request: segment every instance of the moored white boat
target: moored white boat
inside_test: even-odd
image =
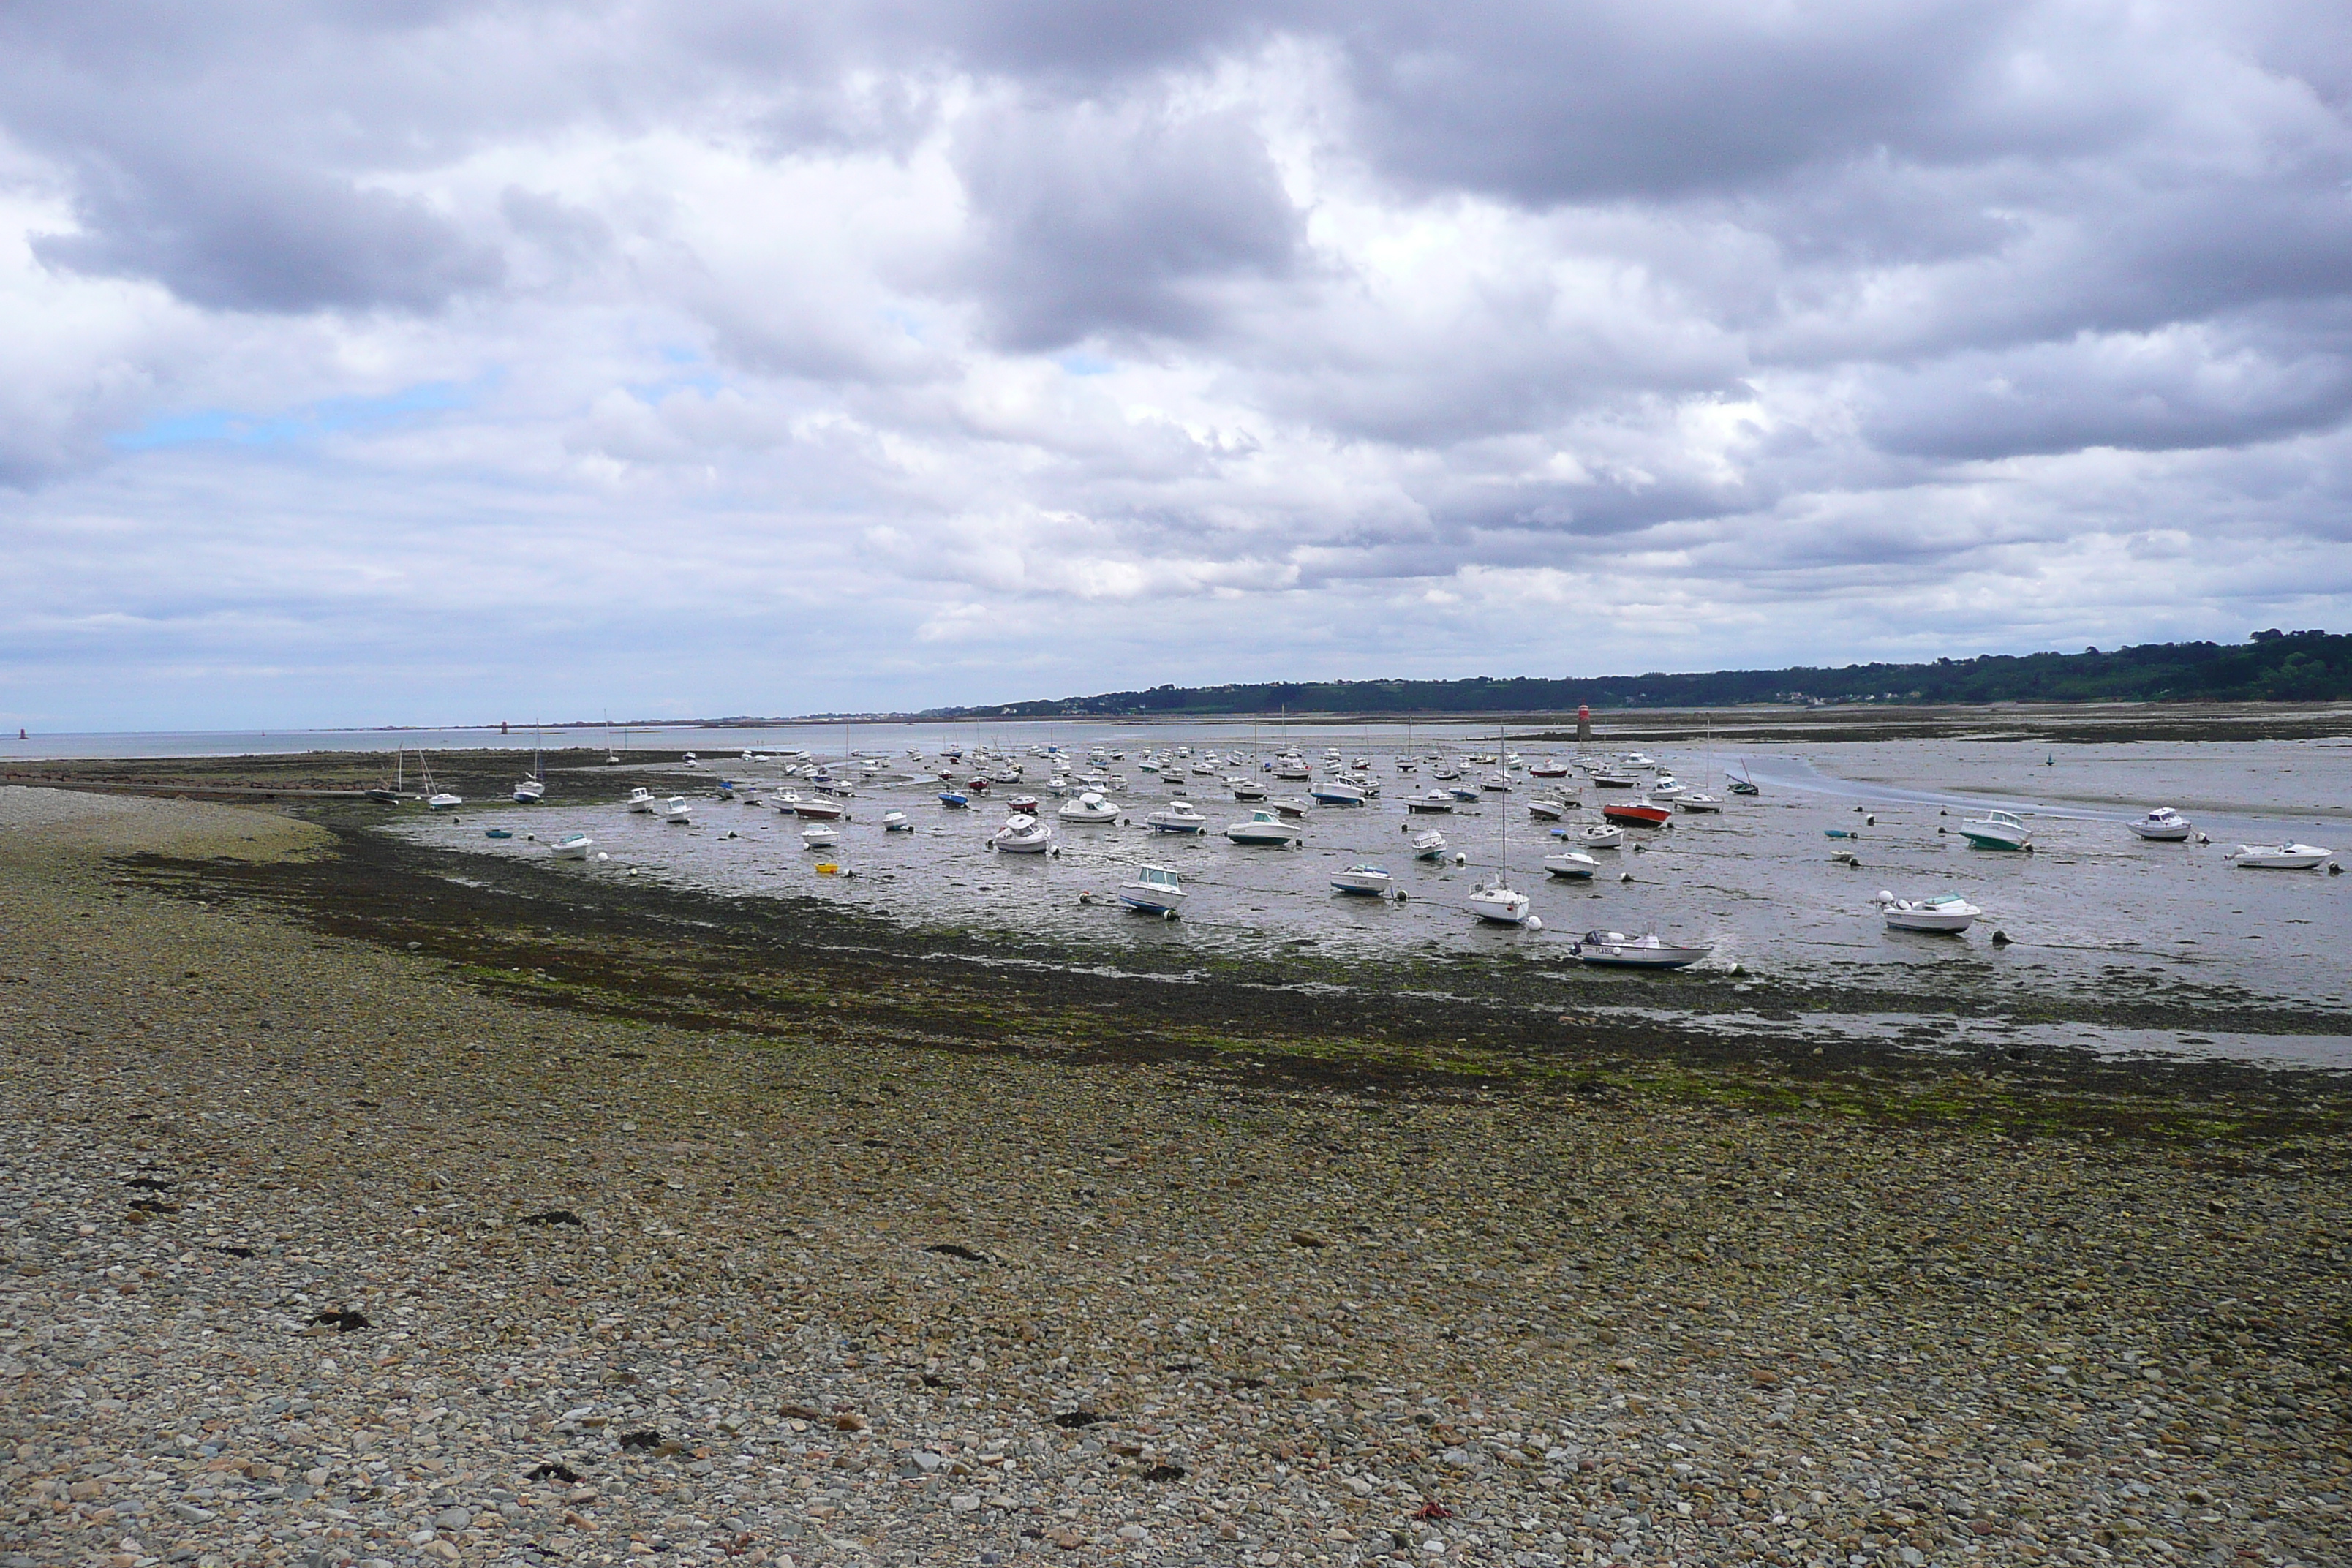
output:
[[[1050,847],[1052,837],[1050,825],[1025,812],[1015,812],[991,838],[991,847],[1000,852],[1031,854],[1045,852]]]
[[[1364,805],[1368,797],[1365,788],[1353,781],[1333,778],[1311,784],[1309,792],[1316,803],[1329,805]]]
[[[1958,828],[1973,847],[2009,851],[2031,848],[2031,832],[2016,815],[2003,810],[1989,810],[1985,818],[1964,821]]]
[[[1676,809],[1685,814],[1714,814],[1722,812],[1723,803],[1718,799],[1704,793],[1693,792],[1682,795],[1675,801]]]
[[[843,815],[843,807],[833,800],[794,796],[788,805],[779,802],[778,809],[790,811],[800,819],[814,821],[837,821]]]
[[[664,803],[660,814],[664,822],[672,825],[688,825],[691,818],[691,805],[683,796],[671,796]]]
[[[443,812],[456,809],[464,804],[462,797],[453,793],[440,792],[429,796],[426,803],[429,811]]]
[[[1566,839],[1571,844],[1587,850],[1613,850],[1622,847],[1625,837],[1624,829],[1616,826],[1587,824],[1579,826],[1553,829],[1554,836]]]
[[[1200,834],[1205,832],[1209,825],[1207,821],[1189,801],[1178,800],[1148,814],[1145,821],[1154,832],[1171,834]]]
[[[886,832],[913,832],[914,825],[903,810],[893,809],[885,813],[881,820],[881,825]]]
[[[1348,894],[1385,897],[1391,890],[1394,876],[1383,868],[1369,863],[1358,863],[1330,874],[1329,885],[1336,891]]]
[[[1442,789],[1433,789],[1424,794],[1406,797],[1405,805],[1410,814],[1453,814],[1455,809],[1455,801],[1451,794]]]
[[[1492,879],[1471,894],[1467,901],[1468,910],[1483,921],[1517,926],[1525,925],[1528,920],[1531,902],[1528,896],[1510,889],[1498,871]]]
[[[594,843],[592,837],[583,831],[559,836],[549,844],[550,852],[555,858],[561,859],[585,860]]]
[[[633,813],[653,814],[659,809],[659,803],[646,786],[637,786],[631,790],[625,800],[626,808]]]
[[[1574,879],[1591,879],[1600,868],[1599,862],[1590,855],[1579,850],[1569,849],[1546,856],[1541,863],[1549,875]]]
[[[1303,844],[1305,830],[1273,809],[1260,808],[1254,811],[1247,820],[1229,825],[1223,831],[1226,837],[1236,844],[1281,847]]]
[[[1662,772],[1655,775],[1648,794],[1654,797],[1673,798],[1686,793],[1687,787],[1671,773]]]
[[[1170,868],[1148,865],[1139,867],[1135,879],[1120,885],[1119,900],[1129,908],[1150,913],[1172,914],[1179,910],[1186,896],[1177,872]]]
[[[1442,833],[1434,829],[1430,829],[1414,836],[1412,841],[1416,859],[1441,860],[1449,847],[1448,841]]]
[[[1531,800],[1527,804],[1530,817],[1539,820],[1560,821],[1567,811],[1575,808],[1577,804],[1565,799],[1548,798]]]
[[[1964,932],[1984,911],[1956,894],[1946,894],[1916,900],[1896,899],[1890,891],[1881,890],[1874,900],[1889,929],[1939,933]]]
[[[1263,784],[1243,775],[1234,775],[1227,780],[1234,800],[1243,803],[1264,801],[1269,793]]]
[[[804,847],[814,849],[833,847],[838,841],[838,829],[829,823],[814,823],[801,829],[800,837]]]
[[[1653,931],[1637,938],[1614,931],[1592,931],[1571,945],[1570,952],[1583,963],[1600,965],[1669,969],[1684,967],[1707,957],[1712,950],[1708,947],[1680,946],[1664,942]]]
[[[2152,809],[2142,817],[2126,824],[2131,831],[2143,839],[2156,841],[2186,841],[2193,832],[2193,825],[2173,807],[2164,806]]]
[[[527,779],[516,784],[512,793],[512,798],[517,804],[532,805],[540,803],[545,793],[545,784],[536,779]]]
[[[1057,808],[1057,814],[1063,820],[1075,823],[1090,824],[1113,822],[1118,819],[1121,808],[1096,790],[1089,789],[1065,802]]]
[[[2333,850],[2295,842],[2279,845],[2259,846],[2242,845],[2229,858],[2239,867],[2252,868],[2311,869],[2326,863]]]
[[[1637,787],[1639,781],[1627,773],[1603,769],[1593,772],[1591,781],[1595,787],[1608,789],[1630,789]]]
[[[1294,796],[1273,796],[1265,802],[1266,807],[1276,811],[1286,817],[1303,820],[1310,808],[1309,803],[1301,798]]]

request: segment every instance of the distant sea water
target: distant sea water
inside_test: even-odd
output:
[[[616,753],[690,752],[715,759],[793,747],[837,757],[845,750],[900,756],[911,748],[931,756],[949,745],[1025,751],[1031,745],[1137,746],[1212,739],[1222,747],[1272,749],[1286,743],[1311,752],[1374,734],[1391,747],[1408,733],[1404,724],[1346,727],[1332,724],[1106,721],[958,722],[893,721],[856,723],[800,722],[740,727],[547,727],[537,732],[546,750],[607,749]],[[506,734],[493,728],[320,730],[51,733],[0,739],[0,762],[96,759],[212,758],[324,752],[466,751],[530,749],[535,734],[529,725],[513,725]],[[1411,726],[1412,737],[1459,747],[1496,739],[1495,724],[1466,721]],[[1513,733],[1526,733],[1532,727],[1516,722]]]

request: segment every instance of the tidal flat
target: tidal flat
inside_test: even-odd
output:
[[[912,929],[826,902],[565,879],[386,836],[358,804],[239,805],[0,788],[0,1563],[621,1562],[1313,1563],[2337,1562],[2352,1538],[2347,1091],[2336,1073],[2070,1047],[2067,1031],[2214,1023],[2196,996],[2119,996],[2105,1020],[2065,1003],[2028,1037],[1910,1039],[1801,1026],[1823,1007],[1888,1011],[1889,999],[1723,975],[1625,997],[1504,955],[1381,966],[1290,951],[1117,962],[977,927]]]

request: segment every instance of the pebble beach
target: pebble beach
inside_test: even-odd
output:
[[[268,809],[5,787],[0,820],[0,1567],[516,1563],[1344,1564],[2231,1563],[2325,1564],[2352,1561],[2352,1281],[2342,1089],[2315,1075],[2254,1132],[2048,1135],[1986,1118],[1843,1115],[1828,1091],[1766,1108],[1668,1083],[1279,1070],[1241,1060],[1094,1058],[1012,1037],[887,1035],[847,1024],[758,1029],[550,1005],[414,944],[364,940],[265,905],[174,891],[159,867],[293,865],[337,851],[321,827]]]

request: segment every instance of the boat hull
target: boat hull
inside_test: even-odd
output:
[[[2006,852],[2022,851],[2030,847],[2030,838],[2007,829],[1977,827],[1965,826],[1959,830],[1970,846],[1976,848]]]
[[[1506,890],[1501,892],[1485,891],[1472,895],[1467,903],[1468,911],[1483,922],[1513,926],[1524,925],[1531,910],[1530,900],[1524,895]]]
[[[1618,932],[1590,932],[1574,945],[1572,952],[1582,963],[1601,966],[1666,970],[1684,968],[1710,955],[1711,949],[1669,945],[1658,942],[1654,938],[1633,939]]]
[[[1686,967],[1707,956],[1707,950],[1689,949],[1642,949],[1587,946],[1576,954],[1581,963],[1601,966],[1673,970]]]
[[[1637,803],[1612,803],[1601,807],[1603,817],[1612,823],[1653,826],[1664,826],[1670,818],[1671,814],[1666,807]]]
[[[2300,870],[2314,869],[2325,863],[2332,853],[2330,849],[2302,845],[2279,847],[2242,847],[2231,858],[2235,865],[2246,868]]]

